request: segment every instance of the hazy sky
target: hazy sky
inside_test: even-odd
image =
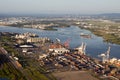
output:
[[[69,14],[73,13],[80,14],[87,14],[104,13],[120,13],[120,0],[0,0],[0,13],[17,13],[22,14],[20,13],[36,14],[40,14],[47,13],[45,14],[53,13],[51,14],[61,13],[59,14],[64,13]]]

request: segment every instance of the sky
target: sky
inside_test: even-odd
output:
[[[120,13],[120,0],[0,0],[0,13],[7,14],[12,14],[10,13],[19,14],[92,14],[109,13]]]

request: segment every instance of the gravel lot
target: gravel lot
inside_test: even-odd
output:
[[[53,73],[53,74],[57,79],[58,80],[99,80],[89,74],[88,72],[84,71],[66,71],[68,72],[63,72]]]

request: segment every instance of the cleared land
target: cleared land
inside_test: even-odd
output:
[[[98,80],[98,79],[90,75],[88,72],[84,71],[66,71],[68,72],[63,72],[53,73],[53,74],[57,79],[58,80]]]

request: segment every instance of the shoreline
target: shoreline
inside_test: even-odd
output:
[[[77,80],[81,79],[81,78],[82,76],[82,79],[82,80],[86,80],[88,79],[88,75],[90,79],[93,80],[97,80],[99,79],[94,79],[95,76],[96,77],[100,77],[95,75],[94,77],[94,74],[94,73],[93,74],[92,76],[92,73],[87,73],[92,70],[94,71],[92,72],[95,72],[97,72],[97,74],[103,74],[101,68],[105,71],[104,69],[104,65],[100,65],[100,64],[93,60],[93,58],[86,55],[82,55],[73,51],[74,52],[70,52],[59,55],[53,56],[49,56],[46,58],[44,58],[40,60],[40,58],[38,61],[38,57],[30,57],[30,55],[28,54],[27,53],[25,57],[25,55],[20,55],[16,57],[22,57],[18,59],[20,59],[20,62],[24,68],[29,67],[27,68],[29,73],[29,70],[34,72],[35,75],[38,69],[41,69],[38,71],[42,71],[42,73],[41,73],[37,76],[42,75],[44,75],[45,78],[45,76],[48,77],[46,74],[50,67],[52,68],[49,70],[55,69],[59,69],[56,71],[64,71],[66,72],[56,73],[55,72],[56,76],[59,76],[61,78],[65,78],[60,80],[75,80],[73,79]],[[49,44],[45,43],[43,47],[44,47],[43,49],[42,46],[41,47],[41,51],[42,53],[42,49],[44,51],[47,51],[43,53],[45,53],[46,54],[49,47],[46,46]],[[28,65],[24,65],[26,64],[22,63],[22,59],[23,60],[27,58],[28,55],[29,57],[30,58],[28,58],[26,63],[30,64]],[[84,73],[83,69],[84,70],[88,72],[85,72],[85,75]],[[61,57],[59,56],[65,56],[63,57],[59,58]],[[66,67],[67,69],[69,71],[66,71]],[[55,62],[57,65],[54,65]],[[74,71],[74,70],[78,70],[79,71]],[[44,63],[43,65],[42,67],[42,63]],[[79,73],[81,73],[81,72],[82,70],[82,74]],[[32,72],[30,75],[33,74]],[[11,54],[13,52],[12,50]],[[41,63],[41,65],[38,64]],[[48,70],[47,68],[48,65]],[[67,76],[72,76],[70,77]],[[7,42],[9,42],[8,40]],[[38,44],[40,44],[39,42]],[[8,46],[7,44],[6,46]],[[34,53],[33,55],[35,55]],[[46,65],[46,69],[45,67]],[[100,73],[99,71],[100,69]],[[81,76],[79,75],[83,75]],[[39,49],[39,46],[38,47]],[[13,49],[14,51],[14,48]],[[57,60],[57,63],[56,62]]]
[[[99,36],[103,38],[105,42],[109,43],[114,44],[120,45],[120,38],[119,38],[113,34],[103,34],[98,31],[96,31],[93,29],[87,29],[97,36]]]
[[[91,31],[94,35],[98,36],[103,38],[105,42],[113,44],[120,45],[120,40],[119,42],[120,38],[117,37],[117,36],[110,34],[105,34],[99,33],[101,32],[95,29],[85,28],[78,26],[79,28]],[[1,26],[13,27],[24,28],[37,29],[49,31],[57,31],[57,29],[56,29],[52,26],[53,27],[49,27],[42,29],[38,28],[26,27],[21,27],[9,25],[0,25]],[[60,28],[61,28],[61,27],[57,27]],[[67,25],[66,27],[68,27]],[[63,28],[64,27],[62,27],[62,28]],[[107,36],[109,37],[106,37]],[[111,37],[112,37],[112,38],[111,39]]]
[[[26,28],[25,30],[15,27],[15,29],[14,29],[14,27],[12,29],[14,29],[14,30],[19,30],[20,29],[21,32],[23,30],[23,32],[22,33],[24,33],[25,31],[28,31],[29,32],[29,31],[34,33],[37,32],[39,34],[39,37],[41,35],[41,32],[39,32],[39,30],[34,29],[32,30],[31,28],[29,29]],[[95,51],[95,52],[91,51],[88,48],[87,53],[90,53],[90,51],[92,56],[97,57],[99,51]],[[102,43],[105,43],[105,45],[106,47],[104,47],[104,50],[101,50],[101,52],[100,52],[101,53],[101,52],[104,52],[107,48],[108,45],[111,45],[112,46],[113,45],[114,48],[114,44],[108,44],[102,41]],[[6,30],[9,31],[9,28],[11,29],[10,27],[8,27],[8,30],[7,29],[6,27],[3,27],[3,30],[1,32],[6,31]],[[76,43],[75,46],[72,46],[72,45],[74,45],[73,43],[71,45],[73,49],[74,47],[78,47],[78,45],[76,46]],[[119,58],[116,56],[117,55],[115,50],[115,55],[112,55],[113,58],[114,56],[116,57]],[[51,35],[49,36],[49,33],[51,33],[51,32],[48,32],[48,36],[51,37]],[[16,31],[10,30],[11,32],[16,32]],[[42,36],[46,36],[47,34],[45,33],[46,35],[43,34]],[[119,45],[116,45],[117,47],[116,48],[119,48]],[[97,55],[96,56],[92,55],[92,53]],[[56,31],[52,33],[57,33],[58,31]],[[44,31],[42,30],[43,33],[47,31]],[[116,52],[119,53],[119,50]],[[77,36],[77,37],[80,37],[80,36]],[[51,39],[54,39],[54,38],[51,38]],[[111,54],[114,54],[113,52]],[[35,30],[34,32],[33,30]],[[64,34],[62,34],[63,36]],[[101,46],[103,46],[102,44]],[[78,44],[81,45],[81,44]],[[107,47],[106,44],[107,44]],[[57,37],[56,35],[55,35]],[[60,38],[58,37],[60,39]],[[97,49],[99,49],[97,48]],[[74,28],[74,27],[73,28]],[[1,29],[2,29],[2,28]],[[6,28],[6,29],[5,28]],[[65,30],[66,31],[66,30]],[[78,34],[78,33],[77,33]],[[66,36],[66,35],[65,35]],[[76,40],[76,39],[75,39]],[[94,41],[94,40],[93,40]],[[63,41],[62,41],[63,42]],[[88,45],[89,46],[89,45]],[[88,47],[89,48],[89,47]],[[115,49],[116,50],[116,49]]]
[[[95,29],[85,28],[79,26],[79,28],[87,30],[91,32],[95,35],[104,39],[102,40],[107,43],[113,44],[120,45],[120,38],[119,38],[113,34],[110,34],[102,33],[99,31]]]

